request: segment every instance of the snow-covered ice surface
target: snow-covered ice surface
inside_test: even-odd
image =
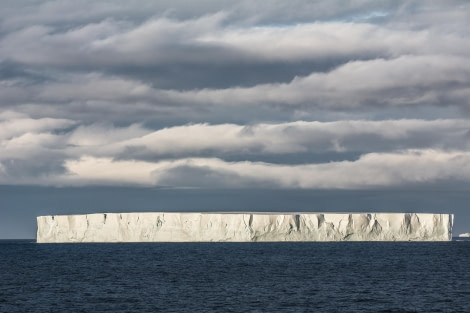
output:
[[[221,241],[243,242],[260,241],[449,241],[452,237],[453,214],[389,213],[225,213],[190,213],[150,212],[148,213],[104,213],[98,214],[42,216],[37,217],[37,243],[79,242],[198,242]]]

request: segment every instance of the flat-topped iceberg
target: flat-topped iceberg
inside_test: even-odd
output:
[[[148,212],[150,213],[109,213],[78,215],[37,216],[37,243],[99,242],[206,242],[215,241],[238,242],[267,241],[449,241],[452,237],[453,214],[391,213],[197,213]]]

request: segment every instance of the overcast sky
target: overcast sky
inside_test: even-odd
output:
[[[456,213],[456,232],[470,232],[470,194],[470,77],[469,1],[173,1],[12,1],[0,1],[0,238],[35,237],[35,215],[127,211],[198,210],[411,211]]]

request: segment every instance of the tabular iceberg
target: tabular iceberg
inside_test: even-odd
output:
[[[150,213],[114,213],[78,215],[37,216],[37,243],[99,242],[206,242],[215,241],[238,242],[267,241],[448,241],[452,239],[453,214],[388,213],[193,213],[148,212]]]

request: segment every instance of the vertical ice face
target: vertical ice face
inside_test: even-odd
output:
[[[220,213],[173,213],[154,212],[150,213],[113,213],[78,215],[38,216],[37,243],[68,242],[178,242],[223,241],[245,242],[252,241],[449,241],[452,237],[453,214],[389,213]]]

